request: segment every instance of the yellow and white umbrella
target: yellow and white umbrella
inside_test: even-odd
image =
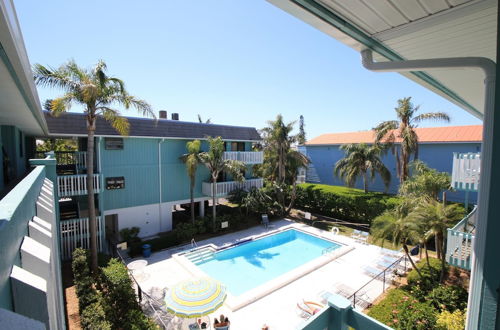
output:
[[[200,278],[198,279],[182,281],[170,289],[165,298],[166,307],[168,311],[182,318],[194,318],[204,316],[212,313],[222,306],[226,298],[226,287],[216,280],[209,278]]]

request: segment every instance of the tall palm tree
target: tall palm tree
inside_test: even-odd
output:
[[[240,182],[244,180],[243,171],[245,166],[242,162],[234,160],[224,159],[224,143],[221,137],[211,138],[213,137],[208,137],[209,149],[207,152],[203,152],[199,154],[199,159],[207,168],[210,172],[211,176],[212,192],[212,212],[213,232],[217,231],[216,230],[216,186],[218,177],[221,172],[226,172],[232,175],[235,180]]]
[[[458,204],[454,204],[446,205],[436,200],[429,200],[418,205],[415,210],[408,215],[408,219],[413,222],[421,224],[429,234],[429,236],[434,236],[436,241],[436,247],[437,257],[441,260],[442,266],[441,281],[444,278],[445,264],[446,233],[448,228],[452,226],[462,217],[463,213]]]
[[[186,142],[186,146],[188,153],[181,156],[181,160],[186,164],[186,170],[188,175],[190,179],[190,190],[191,212],[191,218],[193,225],[195,221],[194,200],[194,189],[196,178],[196,174],[198,166],[200,163],[199,152],[200,154],[200,146],[201,144],[199,140],[195,140]]]
[[[368,193],[368,182],[369,180],[373,181],[377,172],[380,175],[387,190],[389,186],[391,178],[390,172],[383,163],[380,158],[382,150],[379,145],[369,146],[365,144],[347,144],[341,146],[340,149],[344,151],[346,155],[335,164],[334,175],[344,180],[348,186],[353,187],[356,180],[360,175],[363,179],[364,191]]]
[[[420,277],[423,277],[420,271],[416,266],[409,253],[408,244],[412,244],[419,241],[421,230],[418,223],[413,221],[409,221],[405,212],[397,208],[396,209],[387,211],[374,219],[371,228],[371,233],[376,241],[381,240],[392,240],[394,245],[401,244],[405,253],[413,268],[416,270]]]
[[[126,109],[133,107],[144,115],[154,116],[150,105],[146,102],[128,94],[122,80],[106,75],[107,65],[101,60],[92,68],[88,69],[80,67],[72,60],[56,69],[38,64],[34,65],[34,80],[38,86],[58,88],[66,92],[61,97],[51,100],[50,104],[46,104],[53,115],[57,116],[69,110],[74,102],[82,105],[86,116],[88,137],[87,150],[87,179],[91,260],[94,275],[97,271],[97,235],[93,180],[94,146],[94,139],[97,118],[102,117],[107,121],[122,135],[128,134],[129,126],[127,119],[121,116],[120,111],[111,107],[118,105]]]
[[[285,123],[282,115],[280,113],[274,121],[268,121],[268,126],[262,129],[263,138],[264,160],[261,169],[263,177],[275,184],[282,215],[288,213],[293,206],[296,192],[296,181],[299,169],[308,165],[309,159],[303,154],[291,146],[299,140],[299,135],[291,135],[295,122]],[[284,195],[285,186],[292,185],[292,190],[290,198],[290,202],[287,207],[285,201],[285,193]]]
[[[450,118],[446,113],[442,112],[425,113],[414,116],[419,110],[419,106],[414,106],[411,101],[411,97],[398,99],[398,107],[394,109],[396,110],[397,120],[384,121],[374,128],[376,134],[375,143],[385,143],[394,147],[395,140],[400,140],[400,155],[398,150],[393,147],[393,153],[396,157],[397,171],[401,183],[405,181],[409,176],[408,165],[412,154],[418,157],[418,137],[415,131],[418,123],[427,120],[440,120],[449,122]]]

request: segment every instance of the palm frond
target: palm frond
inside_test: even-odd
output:
[[[419,123],[426,120],[430,120],[441,121],[450,122],[451,118],[450,117],[447,113],[441,112],[434,112],[432,113],[427,113],[421,114],[413,118],[412,121],[416,123]]]
[[[121,135],[128,135],[130,127],[130,125],[128,121],[125,117],[121,117],[119,112],[116,110],[110,108],[104,107],[102,107],[98,109],[100,113],[104,118],[104,119],[110,123],[113,128]]]

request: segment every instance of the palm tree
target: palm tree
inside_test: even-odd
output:
[[[194,140],[186,143],[186,146],[188,153],[181,156],[181,160],[186,164],[186,170],[188,175],[190,179],[190,190],[191,212],[191,218],[193,225],[195,221],[194,200],[194,189],[196,177],[197,168],[200,162],[199,154],[200,152],[200,144],[201,144],[199,140]]]
[[[263,137],[264,161],[261,167],[262,175],[275,184],[282,215],[288,213],[293,206],[296,192],[296,181],[299,169],[308,165],[309,159],[303,154],[291,146],[298,141],[299,136],[295,135],[291,135],[295,122],[285,123],[281,114],[273,121],[268,121],[268,126],[261,130]],[[285,195],[283,191],[290,185],[292,185],[292,190],[290,198],[290,202],[288,206],[285,205]]]
[[[411,97],[398,99],[398,106],[395,110],[397,115],[397,120],[384,121],[374,128],[376,135],[375,142],[387,144],[392,147],[398,138],[401,142],[400,153],[394,148],[393,149],[396,159],[398,177],[399,177],[402,184],[409,176],[408,166],[411,154],[418,156],[418,137],[414,129],[418,123],[427,120],[440,120],[449,122],[450,118],[446,113],[440,112],[425,113],[415,116],[419,109],[419,106],[414,106],[411,101]]]
[[[424,197],[425,198],[431,198],[438,201],[440,191],[451,189],[451,179],[449,174],[445,172],[438,172],[437,170],[430,168],[423,162],[419,160],[417,160],[410,163],[410,167],[412,170],[412,176],[400,185],[399,192],[400,195],[416,198]]]
[[[365,194],[368,192],[368,183],[369,179],[373,181],[377,172],[380,175],[387,190],[389,186],[391,178],[390,172],[383,163],[380,158],[382,150],[379,145],[369,146],[365,144],[347,144],[340,147],[346,154],[345,157],[341,159],[335,164],[334,175],[344,180],[348,186],[353,187],[358,176],[362,176]]]
[[[408,219],[416,223],[420,223],[425,229],[429,236],[434,236],[436,241],[436,247],[437,257],[441,260],[442,264],[441,281],[444,279],[445,263],[445,258],[446,236],[447,229],[456,223],[461,218],[463,213],[458,204],[454,204],[446,205],[436,200],[428,200],[415,208],[415,210],[408,215]]]
[[[394,245],[401,244],[405,253],[413,268],[416,270],[420,277],[423,277],[420,271],[416,266],[409,253],[408,245],[419,241],[421,230],[418,223],[413,221],[409,221],[406,212],[401,210],[399,207],[395,209],[386,211],[381,215],[375,218],[372,223],[371,232],[376,241],[381,240],[392,240]]]
[[[56,69],[38,64],[34,65],[34,78],[37,85],[44,87],[50,87],[62,89],[66,94],[58,98],[51,100],[50,104],[46,104],[53,115],[57,116],[69,110],[74,102],[83,106],[86,117],[88,137],[87,150],[87,179],[89,214],[90,247],[92,271],[96,274],[97,270],[97,240],[96,221],[93,180],[94,146],[94,139],[97,118],[102,117],[107,121],[122,135],[128,134],[129,124],[126,118],[122,117],[119,110],[112,108],[113,105],[119,105],[127,109],[134,107],[144,115],[154,116],[150,105],[146,102],[128,94],[122,80],[106,75],[106,63],[101,60],[91,69],[81,68],[72,60]]]
[[[199,154],[199,159],[209,170],[211,175],[212,191],[212,210],[213,232],[217,231],[216,230],[216,187],[218,175],[222,172],[226,172],[232,175],[236,181],[240,182],[244,180],[243,173],[245,166],[242,162],[234,160],[224,159],[224,143],[221,137],[211,138],[213,137],[208,137],[209,149],[207,152],[203,152]]]

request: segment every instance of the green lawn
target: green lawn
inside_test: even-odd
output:
[[[320,190],[327,193],[332,193],[345,196],[358,197],[356,196],[368,197],[391,198],[400,199],[394,195],[385,194],[380,192],[370,192],[366,193],[361,189],[351,188],[343,186],[328,185],[324,184],[318,184],[305,183],[297,185],[305,190],[309,187]]]

